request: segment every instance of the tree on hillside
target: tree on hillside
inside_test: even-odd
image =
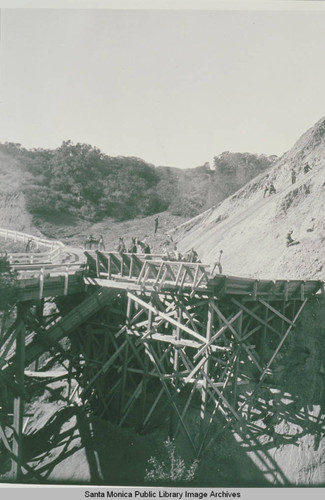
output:
[[[60,147],[53,151],[33,150],[30,155],[27,162],[29,171],[34,174],[34,184],[26,188],[27,200],[27,207],[32,213],[42,217],[52,214],[67,213],[91,220],[99,220],[104,217],[110,216],[120,220],[140,215],[149,215],[160,211],[165,206],[156,189],[159,179],[154,167],[136,157],[110,157],[104,154],[97,148],[87,144],[78,143],[74,145],[70,140],[62,143]]]
[[[215,171],[215,176],[214,181],[216,188],[219,192],[217,201],[219,202],[232,194],[241,187],[260,173],[271,167],[277,158],[276,156],[270,156],[247,153],[233,153],[226,151],[213,158],[213,163]]]
[[[101,152],[99,148],[83,143],[74,144],[70,139],[54,150],[43,149],[39,148],[27,150],[17,143],[0,144],[0,151],[14,158],[21,170],[29,173],[24,189],[27,210],[39,219],[61,218],[64,214],[95,222],[111,216],[115,221],[150,215],[166,210],[173,214],[191,217],[218,203],[234,192],[255,176],[273,164],[275,157],[245,153],[235,153],[225,152],[214,158],[213,169],[206,163],[196,168],[186,169],[178,169],[170,167],[155,167],[139,158],[122,156],[112,157]]]

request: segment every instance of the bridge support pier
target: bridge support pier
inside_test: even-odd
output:
[[[250,400],[255,394],[265,377],[270,375],[273,363],[296,322],[306,302],[301,300],[297,313],[293,315],[291,303],[277,300],[242,300],[232,297],[225,299],[205,294],[158,292],[153,293],[125,291],[128,301],[125,324],[115,333],[108,333],[110,347],[106,360],[92,377],[84,391],[104,394],[106,390],[104,411],[120,425],[131,424],[134,419],[142,421],[144,430],[151,424],[156,425],[168,415],[170,434],[176,436],[183,431],[195,453],[201,453],[208,441],[208,434],[215,432],[216,420],[220,429],[221,424],[218,415],[223,417],[228,425],[237,426],[246,421]],[[282,323],[287,327],[283,332]]]
[[[254,437],[247,438],[250,429],[256,430],[250,419],[250,409],[262,384],[267,385],[279,353],[292,331],[308,297],[305,286],[300,282],[278,283],[257,281],[221,276],[215,281],[209,279],[208,271],[202,264],[159,262],[159,266],[153,261],[142,262],[139,257],[122,255],[119,260],[113,255],[106,259],[99,254],[91,272],[99,278],[84,278],[88,284],[88,295],[76,300],[74,308],[65,303],[58,309],[62,317],[47,321],[43,316],[43,303],[33,304],[23,315],[21,310],[13,327],[2,334],[3,345],[0,361],[0,368],[7,365],[1,374],[13,394],[14,434],[8,438],[0,426],[0,436],[13,457],[13,472],[18,481],[24,466],[21,462],[24,368],[34,362],[45,352],[49,352],[67,369],[68,389],[68,401],[71,396],[71,377],[78,379],[82,403],[91,406],[96,415],[107,417],[120,426],[125,425],[145,431],[149,428],[165,424],[175,438],[182,434],[195,454],[200,455],[212,440],[222,433],[224,426],[228,426],[238,433],[245,445],[254,443]],[[25,327],[35,338],[25,347]],[[63,337],[70,337],[71,350],[60,344]],[[13,383],[6,380],[12,364],[15,368]],[[59,293],[72,293],[70,285]],[[33,294],[34,300],[39,299],[42,294]],[[10,353],[15,345],[15,357]]]
[[[13,429],[12,452],[13,455],[11,472],[14,479],[18,482],[21,480],[22,470],[22,446],[23,428],[24,406],[24,381],[25,359],[25,327],[23,318],[24,316],[24,309],[20,303],[18,309],[18,323],[16,341],[16,361],[15,372],[16,382],[21,392],[21,393],[15,395],[13,407]]]

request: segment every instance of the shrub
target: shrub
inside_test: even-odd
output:
[[[199,464],[198,460],[194,460],[191,465],[187,467],[184,460],[180,457],[177,458],[174,441],[169,438],[163,443],[163,459],[161,460],[156,457],[151,457],[148,462],[149,468],[146,469],[144,481],[151,482],[177,483],[184,482],[189,482],[194,479]]]

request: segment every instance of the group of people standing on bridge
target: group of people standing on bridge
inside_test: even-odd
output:
[[[188,251],[182,254],[178,249],[177,245],[173,240],[172,236],[166,233],[167,235],[167,240],[162,245],[162,255],[158,255],[165,261],[195,263],[201,263],[197,252],[193,247]],[[137,237],[131,237],[129,244],[126,243],[124,237],[120,236],[115,250],[120,254],[128,253],[131,254],[143,254],[150,259],[149,255],[152,255],[151,248],[147,240],[147,235],[142,241]],[[84,247],[90,249],[105,250],[104,240],[102,235],[96,238],[92,235],[89,235],[85,242]],[[221,258],[223,251],[221,250],[216,259],[212,269],[211,275],[217,272],[222,273]],[[157,215],[154,220],[154,225],[153,234],[155,238],[159,224],[159,215]]]
[[[118,253],[141,253],[150,254],[151,250],[149,245],[146,239],[143,241],[136,237],[132,237],[130,245],[127,247],[122,236],[121,238],[120,236],[117,248]],[[90,233],[84,242],[84,249],[96,249],[101,251],[105,251],[104,239],[102,235],[96,237],[91,234]],[[157,215],[154,220],[154,235],[156,235],[158,229],[159,221],[159,215]],[[26,248],[26,252],[28,251]]]
[[[94,248],[101,251],[104,251],[105,249],[104,239],[102,235],[97,236],[99,237],[94,237],[91,233],[87,238],[84,243],[84,248],[87,249],[94,249]]]
[[[167,261],[188,262],[197,263],[201,262],[198,257],[198,253],[196,251],[193,247],[187,252],[184,254],[180,253],[178,249],[176,244],[174,244],[172,249],[170,249],[166,246],[165,245],[162,259]]]
[[[132,237],[131,241],[129,246],[126,245],[123,237],[120,236],[116,251],[121,254],[125,253],[138,254],[142,254],[151,255],[151,249],[145,238],[142,242],[138,237]],[[169,248],[169,246],[165,245],[163,250],[162,259],[166,261],[178,261],[191,262],[195,263],[200,261],[198,257],[198,254],[194,248],[184,254],[181,254],[178,249],[176,244],[173,244],[172,248]]]
[[[178,250],[177,246],[174,242],[172,245],[164,245],[163,248],[162,259],[166,261],[176,261],[191,262],[195,263],[200,262],[197,251],[193,247],[187,252],[183,254]],[[146,239],[142,241],[136,237],[132,237],[129,245],[127,246],[125,242],[123,237],[120,237],[116,250],[121,254],[126,253],[151,255],[151,249]]]
[[[131,241],[129,247],[127,247],[124,241],[124,237],[120,237],[118,242],[117,251],[120,253],[134,253],[147,254],[151,254],[151,249],[148,243],[145,238],[142,242],[139,238],[135,237],[131,237]]]

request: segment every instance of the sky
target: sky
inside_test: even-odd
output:
[[[210,10],[26,9],[1,8],[0,75],[0,142],[17,142],[28,148],[56,148],[65,140],[90,144],[97,147],[110,156],[137,156],[152,164],[187,168],[202,165],[224,151],[260,153],[280,155],[291,148],[299,136],[325,115],[325,3],[324,8],[316,11]]]

